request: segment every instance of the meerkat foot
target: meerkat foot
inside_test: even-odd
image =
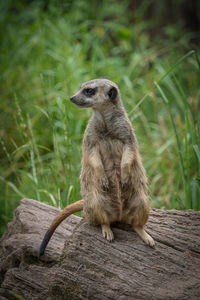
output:
[[[155,242],[151,236],[141,227],[133,227],[134,231],[138,234],[145,243],[150,246],[153,247],[155,246]]]
[[[102,230],[102,234],[104,238],[106,238],[108,241],[112,242],[114,240],[114,236],[112,231],[109,225],[105,224],[102,224],[101,226]]]

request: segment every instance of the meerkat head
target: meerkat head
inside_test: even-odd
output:
[[[114,82],[111,81],[106,79],[96,79],[84,83],[82,84],[80,89],[76,94],[71,97],[70,96],[70,100],[78,106],[83,107],[91,107],[95,109],[100,109],[105,108],[109,105],[116,105],[116,106],[121,104],[120,92],[117,86]]]

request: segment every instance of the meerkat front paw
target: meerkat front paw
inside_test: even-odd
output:
[[[126,186],[128,183],[130,176],[130,166],[126,164],[122,166],[121,169],[121,184],[122,188],[126,187]]]
[[[109,188],[109,182],[107,177],[106,176],[102,176],[101,178],[100,176],[100,183],[103,188],[103,189],[108,190]]]
[[[105,190],[108,190],[109,188],[109,181],[104,170],[102,166],[97,167],[95,169],[96,177],[98,181],[100,186]]]

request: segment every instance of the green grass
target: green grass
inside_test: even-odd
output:
[[[142,5],[137,12],[137,17],[133,24],[127,1],[122,3],[114,1],[109,7],[103,0],[100,7],[97,0],[90,6],[84,1],[69,2],[65,8],[57,6],[51,2],[47,11],[42,9],[42,2],[34,1],[27,6],[21,1],[16,1],[14,10],[12,2],[1,1],[0,14],[1,53],[0,57],[1,95],[0,108],[1,112],[0,125],[0,153],[1,157],[0,196],[1,234],[4,230],[6,223],[12,219],[13,212],[22,197],[29,197],[62,208],[71,202],[80,199],[80,191],[79,176],[81,164],[81,141],[91,111],[77,108],[69,101],[69,97],[78,90],[82,82],[99,77],[109,78],[117,83],[120,87],[123,101],[137,135],[144,164],[148,174],[153,208],[200,209],[200,156],[199,143],[200,139],[198,129],[200,88],[199,84],[200,72],[199,53],[190,43],[190,34],[170,25],[164,29],[165,37],[151,37],[148,30],[156,27],[155,21],[145,20],[144,15],[148,6]]]

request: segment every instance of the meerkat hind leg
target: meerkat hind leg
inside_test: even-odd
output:
[[[102,224],[101,226],[102,230],[102,234],[104,238],[105,238],[109,241],[112,242],[114,239],[114,235],[110,227],[110,225],[106,224]]]
[[[153,247],[155,246],[155,242],[151,236],[145,231],[143,227],[139,227],[133,226],[134,231],[138,234],[145,243],[150,246]]]

